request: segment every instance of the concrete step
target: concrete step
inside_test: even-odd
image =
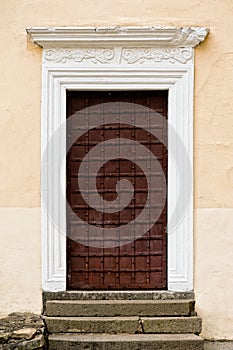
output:
[[[155,318],[123,317],[44,317],[49,333],[126,333],[132,334],[139,333],[168,333],[172,334],[185,333],[190,333],[199,334],[201,331],[201,319],[194,317],[161,317]]]
[[[84,316],[88,317],[103,316],[109,317],[116,316],[188,316],[193,315],[194,309],[194,300],[91,300],[87,301],[73,300],[51,300],[46,302],[46,316]]]
[[[185,350],[203,350],[203,340],[201,337],[191,334],[172,334],[140,334],[136,335],[122,334],[118,335],[100,334],[76,335],[78,334],[56,334],[54,335],[50,335],[48,339],[49,345],[49,350],[115,350]]]

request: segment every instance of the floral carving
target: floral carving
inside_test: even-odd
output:
[[[143,64],[147,61],[157,62],[167,61],[171,63],[179,62],[180,63],[184,64],[191,59],[192,59],[192,49],[188,48],[165,49],[143,48],[141,49],[123,49],[122,52],[122,59],[128,63],[129,64],[139,63]]]
[[[194,47],[202,42],[208,34],[209,33],[209,29],[204,27],[186,27],[184,28],[180,28],[177,32],[177,33],[173,39],[173,45],[179,47]]]
[[[115,54],[114,49],[110,48],[86,49],[87,48],[75,49],[65,49],[59,48],[61,49],[49,49],[45,50],[44,56],[44,60],[50,62],[61,63],[65,63],[68,61],[73,61],[77,63],[80,63],[86,60],[88,60],[95,64],[100,63],[104,64],[109,63],[113,60]]]

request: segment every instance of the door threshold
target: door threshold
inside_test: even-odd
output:
[[[194,300],[194,292],[192,291],[183,292],[165,291],[142,290],[140,291],[136,290],[128,291],[116,291],[118,290],[110,291],[87,291],[84,290],[80,291],[67,291],[53,292],[49,292],[43,291],[43,305],[45,305],[46,301],[51,300],[158,300],[189,299]]]

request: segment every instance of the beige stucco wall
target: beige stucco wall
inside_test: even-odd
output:
[[[0,315],[16,311],[33,311],[37,313],[41,313],[41,284],[40,277],[41,273],[40,244],[40,208],[0,208],[0,220],[1,226],[0,245],[1,249],[0,260],[0,274],[1,278],[0,287]]]
[[[211,33],[206,42],[196,49],[195,88],[195,175],[195,287],[198,311],[204,320],[203,334],[209,338],[233,338],[233,304],[231,298],[233,287],[232,267],[233,225],[233,57],[233,23],[232,18],[233,4],[232,0],[105,0],[100,1],[92,0],[9,0],[0,2],[1,23],[0,94],[1,117],[0,122],[0,166],[0,198],[1,246],[0,261],[1,271],[0,294],[0,314],[20,310],[41,311],[40,287],[40,221],[39,217],[40,195],[40,105],[41,83],[41,50],[28,41],[24,29],[28,26],[66,26],[139,25],[209,26]]]

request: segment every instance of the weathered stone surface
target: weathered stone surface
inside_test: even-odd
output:
[[[85,350],[127,350],[137,350],[141,349],[146,350],[154,350],[158,349],[167,350],[203,350],[203,340],[199,336],[188,334],[184,335],[152,334],[125,335],[121,334],[119,335],[93,334],[85,335],[59,334],[49,336],[49,350]]]
[[[20,329],[13,332],[12,333],[11,337],[15,339],[24,339],[29,340],[33,338],[37,332],[37,329],[33,328],[22,328],[24,329]]]
[[[158,333],[183,334],[187,333],[200,334],[202,329],[202,323],[200,318],[196,317],[166,317],[160,318],[162,317],[148,318],[141,318],[143,330],[146,333]]]
[[[6,343],[11,336],[11,333],[9,332],[5,332],[0,330],[0,344]]]
[[[43,335],[41,334],[30,340],[23,341],[15,343],[5,344],[1,346],[0,344],[0,348],[2,350],[40,350],[45,349],[45,340]]]
[[[11,313],[11,314],[4,318],[0,319],[0,331],[5,330],[12,332],[19,329],[24,328],[38,328],[44,327],[44,323],[41,317],[37,315],[29,313]]]
[[[194,309],[194,300],[136,300],[138,301],[130,300],[102,300],[96,301],[92,300],[88,301],[70,300],[53,300],[51,301],[47,301],[46,308],[46,314],[49,316],[105,316],[109,317],[114,316],[188,316],[192,314]]]
[[[46,317],[46,323],[49,333],[104,333],[125,333],[134,334],[138,332],[140,324],[139,321],[139,317]]]
[[[4,318],[0,319],[0,350],[10,350],[12,349],[23,350],[42,349],[45,343],[44,338],[44,323],[41,317],[37,315],[28,313],[13,313],[8,316]]]
[[[180,292],[158,291],[67,291],[65,292],[43,292],[43,296],[44,308],[45,308],[46,301],[51,300],[172,300],[185,299],[194,300],[194,292]]]

